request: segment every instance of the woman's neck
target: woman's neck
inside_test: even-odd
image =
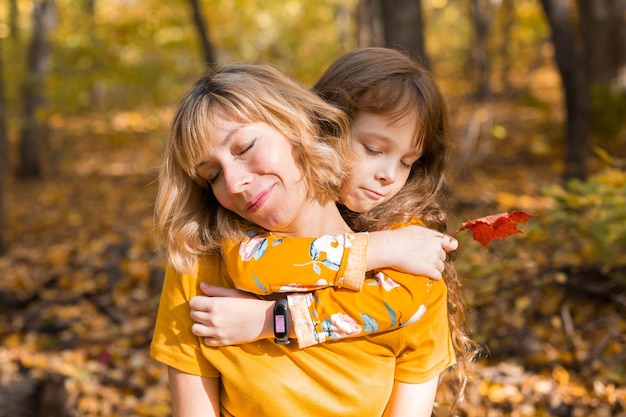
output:
[[[322,204],[316,201],[311,201],[303,212],[297,217],[288,230],[274,232],[275,234],[290,237],[315,237],[327,234],[335,235],[350,232],[351,230],[341,215],[334,201],[332,201]]]

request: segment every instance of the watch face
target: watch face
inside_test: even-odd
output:
[[[281,336],[285,334],[286,332],[286,328],[285,321],[286,323],[286,318],[284,314],[276,314],[274,318],[274,325],[276,336]]]

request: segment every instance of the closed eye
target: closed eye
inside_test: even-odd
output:
[[[254,138],[252,141],[247,144],[243,150],[235,154],[236,157],[238,157],[242,156],[250,150],[255,144],[257,140],[257,138]]]
[[[240,151],[234,152],[234,158],[237,159],[243,156],[251,149],[252,149],[255,144],[257,139],[256,138],[246,144],[244,148]],[[209,178],[206,178],[206,182],[207,181],[209,185],[213,186],[219,179],[221,173],[221,169],[212,174]]]
[[[221,170],[220,169],[217,173],[210,178],[207,179],[208,184],[211,185],[211,186],[215,184],[215,183],[219,178],[219,176],[221,172]]]
[[[363,145],[367,153],[373,155],[380,155],[383,153],[379,151],[364,145]]]
[[[421,157],[421,155],[420,155],[415,158],[415,159],[412,157],[409,158],[409,162],[401,160],[400,163],[401,161],[402,166],[408,169],[411,169],[413,165],[419,161]]]

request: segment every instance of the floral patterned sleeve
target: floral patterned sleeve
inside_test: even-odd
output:
[[[356,292],[330,288],[322,289],[309,293],[297,293],[288,296],[290,311],[299,346],[302,348],[327,341],[360,336],[388,331],[416,323],[431,308],[439,293],[446,291],[444,281],[435,281],[425,277],[421,278],[389,269],[385,269],[374,273],[365,280],[362,291]],[[441,325],[448,325],[447,321]]]
[[[255,230],[249,232],[247,238],[241,243],[222,243],[223,259],[229,275],[238,289],[262,295],[278,292],[288,293],[289,308],[300,348],[324,342],[379,333],[409,325],[419,320],[431,304],[433,288],[445,287],[445,283],[389,269],[366,273],[367,233],[361,233],[332,236],[328,235],[317,238],[280,238],[268,232]]]
[[[357,291],[361,289],[365,274],[365,259],[368,241],[368,233],[349,233],[335,236],[327,235],[316,238],[282,238],[265,231],[249,230],[246,239],[240,243],[232,242],[222,242],[223,259],[228,274],[238,289],[260,295],[279,292],[283,293],[304,292],[327,287],[344,288]]]

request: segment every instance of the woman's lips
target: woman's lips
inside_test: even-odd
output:
[[[272,185],[264,190],[258,194],[252,199],[250,201],[244,208],[247,213],[251,214],[259,210],[263,206],[270,196],[272,192],[275,185]]]

